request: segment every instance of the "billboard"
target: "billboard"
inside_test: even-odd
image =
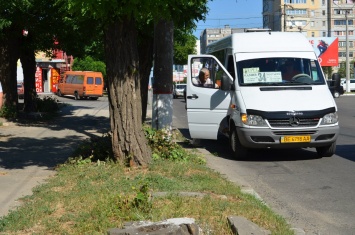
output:
[[[308,38],[315,51],[316,54],[321,65],[322,66],[338,66],[338,38],[336,37],[310,37],[312,38]]]

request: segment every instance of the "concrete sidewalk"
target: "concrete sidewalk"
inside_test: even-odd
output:
[[[109,114],[108,109],[103,109],[109,102],[100,102],[101,108],[66,106],[61,111],[61,117],[49,123],[29,125],[7,122],[4,119],[0,120],[3,124],[0,129],[0,216],[3,216],[20,204],[19,198],[32,194],[32,189],[36,186],[42,183],[48,178],[55,174],[54,167],[59,164],[63,163],[78,145],[80,141],[95,135],[101,135],[109,130]]]

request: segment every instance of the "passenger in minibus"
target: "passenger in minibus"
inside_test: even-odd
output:
[[[206,68],[202,68],[199,73],[198,80],[197,78],[193,78],[192,81],[194,85],[204,87],[208,87],[213,88],[213,83],[211,79],[210,78],[210,73],[208,69]],[[216,88],[219,88],[217,84],[214,84],[215,89]]]

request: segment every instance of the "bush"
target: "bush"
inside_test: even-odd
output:
[[[54,98],[50,97],[47,97],[41,98],[37,96],[37,98],[35,99],[37,110],[35,111],[40,112],[55,113],[59,111],[59,109],[58,100]]]
[[[113,157],[111,137],[111,135],[107,133],[100,137],[93,137],[84,141],[74,152],[68,160],[67,163],[85,163],[101,161],[114,160]]]

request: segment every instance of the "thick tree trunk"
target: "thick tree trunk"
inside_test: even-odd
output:
[[[3,93],[3,106],[9,107],[13,107],[17,108],[18,101],[17,90],[17,61],[19,57],[19,41],[13,38],[9,37],[3,37],[0,41],[0,80],[2,85]],[[5,32],[6,36],[7,35],[11,34]]]
[[[112,143],[114,156],[118,161],[135,165],[145,165],[149,163],[151,159],[151,152],[142,129],[142,112],[140,82],[137,43],[137,37],[136,28],[133,19],[126,18],[121,21],[117,21],[111,24],[105,31],[105,51],[107,75],[109,94],[109,103],[110,117],[112,136]]]
[[[35,87],[35,78],[36,66],[35,55],[34,51],[29,48],[22,47],[24,48],[21,51],[20,59],[22,64],[24,76],[24,111],[27,112],[35,112],[36,110],[36,104],[35,100],[37,96],[36,90]]]
[[[153,96],[153,108],[152,127],[155,129],[166,129],[171,131],[172,125],[172,114],[173,116],[172,102],[173,80],[172,82],[173,68],[173,45],[174,25],[172,21],[161,20],[155,25],[154,34],[154,73]]]
[[[145,34],[146,35],[140,35],[140,40],[141,40],[138,44],[139,61],[140,67],[140,71],[139,69],[141,81],[141,88],[142,118],[142,122],[143,124],[146,119],[147,106],[148,98],[148,92],[149,78],[152,67],[153,61],[153,54],[154,40],[153,35],[149,35]]]

